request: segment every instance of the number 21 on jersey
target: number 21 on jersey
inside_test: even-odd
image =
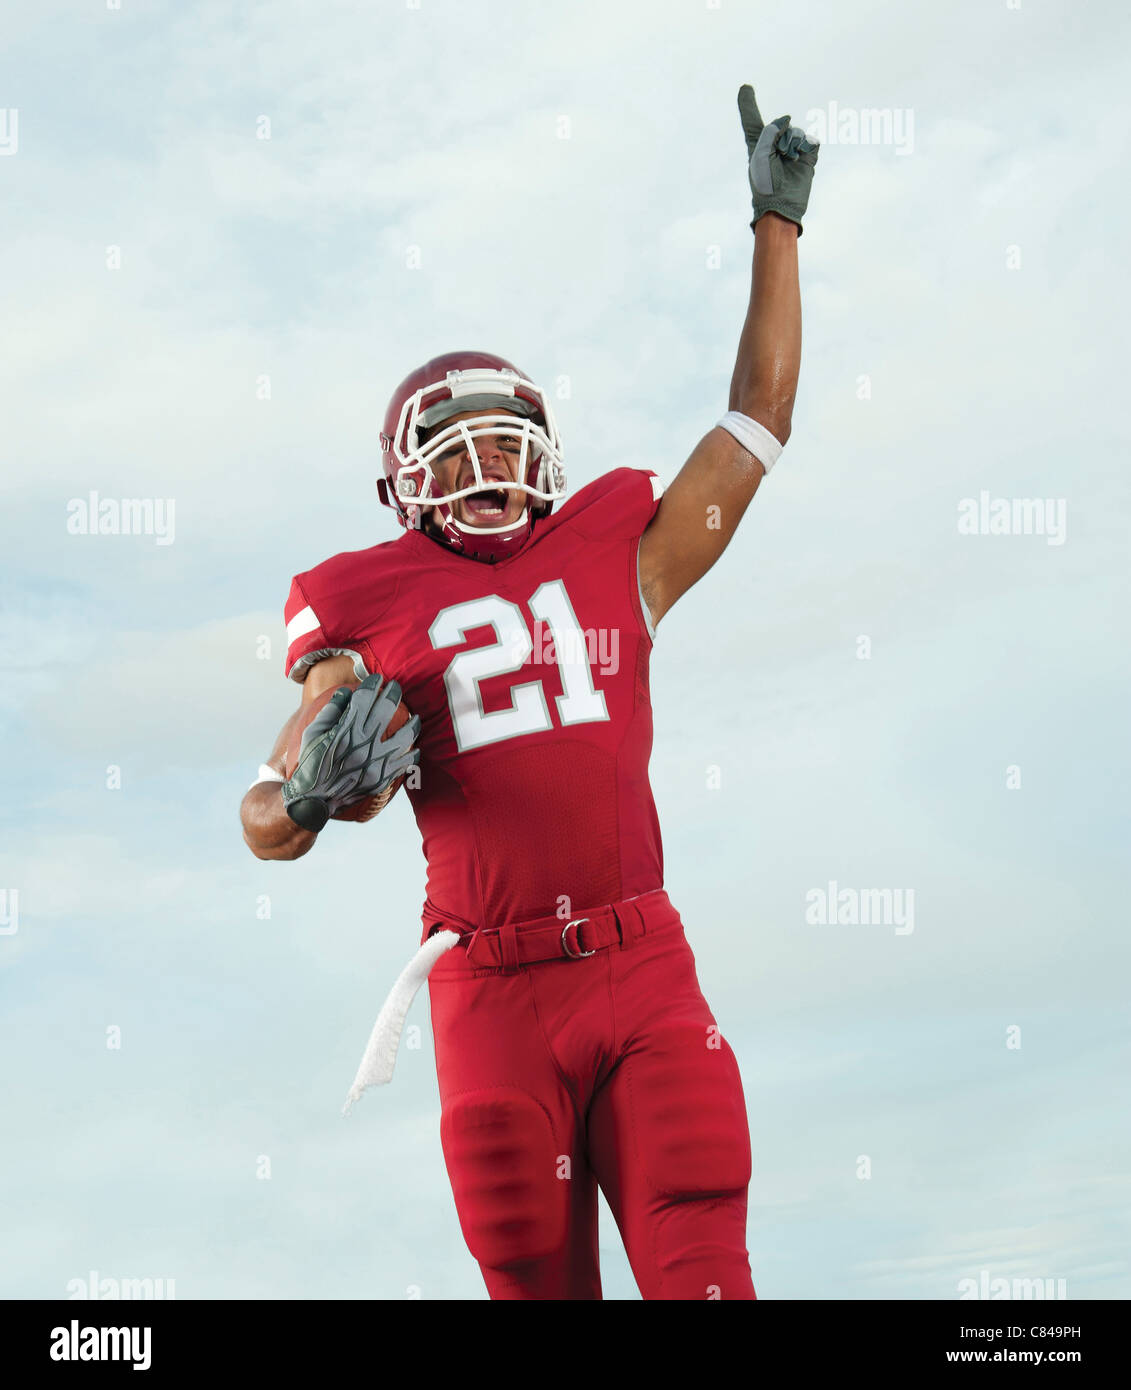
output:
[[[479,684],[482,680],[519,671],[532,653],[534,644],[527,622],[519,606],[497,595],[488,595],[441,610],[428,631],[433,647],[438,650],[462,644],[471,629],[491,626],[496,642],[456,653],[443,675],[457,748],[463,752],[519,736],[552,729],[554,725],[541,679],[511,687],[509,708],[485,713]],[[562,581],[543,582],[527,603],[532,616],[550,630],[563,693],[555,697],[558,722],[563,726],[609,719],[604,694],[595,689],[585,639]]]

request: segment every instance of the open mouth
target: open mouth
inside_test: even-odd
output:
[[[503,516],[508,508],[511,493],[509,489],[498,487],[481,489],[464,498],[464,505],[469,515],[489,519],[497,519]]]

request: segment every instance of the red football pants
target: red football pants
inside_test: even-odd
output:
[[[493,1299],[601,1299],[596,1191],[598,1183],[617,1222],[638,1287],[644,1299],[755,1299],[745,1237],[751,1158],[746,1110],[737,1063],[702,994],[680,918],[662,890],[614,906],[620,941],[582,959],[563,957],[505,968],[472,968],[461,945],[446,953],[431,971],[429,988],[442,1113],[441,1140],[462,1231]]]

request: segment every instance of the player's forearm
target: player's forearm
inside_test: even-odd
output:
[[[801,306],[798,272],[798,228],[795,222],[768,212],[756,222],[750,301],[740,340],[730,391],[729,407],[759,422],[783,444],[788,440],[799,373],[801,348]]]
[[[267,782],[254,785],[245,796],[241,805],[241,818],[244,840],[257,858],[265,860],[294,860],[311,850],[318,834],[298,827],[287,813],[283,804],[280,784]]]

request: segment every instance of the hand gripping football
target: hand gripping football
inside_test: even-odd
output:
[[[319,696],[301,711],[301,716],[291,733],[286,756],[286,778],[291,779],[299,762],[303,735],[309,726],[326,707],[335,693],[343,684],[352,691],[358,688],[360,682],[352,677]],[[386,788],[376,795],[361,799],[334,812],[331,818],[341,821],[368,822],[387,806],[401,786],[407,774],[403,773]],[[382,743],[405,726],[412,715],[402,699],[394,713],[382,737]]]

